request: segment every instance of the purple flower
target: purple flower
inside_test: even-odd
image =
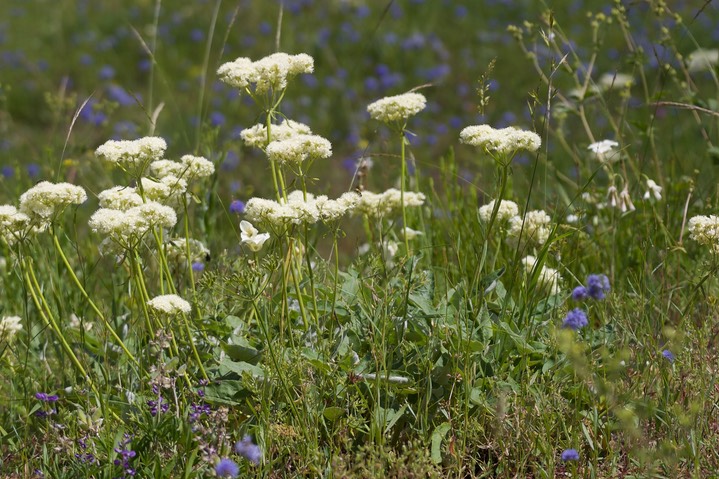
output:
[[[39,165],[35,163],[31,163],[26,166],[28,175],[32,178],[36,178],[40,175],[41,169]]]
[[[588,320],[585,312],[579,308],[575,308],[575,309],[569,312],[564,320],[563,327],[572,329],[576,331],[588,325]]]
[[[675,357],[673,353],[669,350],[666,349],[662,351],[662,356],[671,363],[674,363],[675,359]]]
[[[579,454],[577,450],[575,449],[567,449],[562,452],[561,456],[561,460],[564,461],[578,461],[579,459]]]
[[[224,458],[219,461],[215,468],[216,474],[220,477],[225,477],[236,478],[239,473],[239,466],[235,462],[228,458]]]
[[[260,448],[252,442],[252,439],[250,435],[245,435],[242,440],[236,443],[235,448],[235,452],[240,455],[247,459],[251,462],[255,464],[259,464],[261,459],[262,455]]]
[[[13,167],[8,165],[4,166],[3,166],[1,171],[2,175],[6,178],[12,178],[14,175],[15,171]]]
[[[199,261],[197,262],[193,262],[192,264],[192,268],[193,272],[197,272],[198,273],[204,271],[205,267],[204,263]]]
[[[230,205],[228,210],[232,213],[237,214],[242,214],[245,210],[245,203],[240,200],[233,200]]]
[[[46,393],[42,392],[39,392],[35,394],[36,399],[37,399],[44,402],[54,402],[58,401],[59,397],[56,395],[50,395]]]
[[[605,298],[605,294],[610,290],[610,286],[608,278],[606,275],[589,275],[587,279],[587,292],[588,296],[592,298],[597,300],[601,300]]]
[[[579,285],[581,286],[576,287],[572,292],[572,299],[576,301],[581,301],[587,299],[589,295],[588,294],[587,289],[583,286]]]

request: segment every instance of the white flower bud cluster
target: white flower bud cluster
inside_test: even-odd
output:
[[[383,98],[368,105],[367,110],[373,119],[387,123],[391,123],[407,119],[426,108],[426,99],[422,94],[410,92],[408,93]]]
[[[271,141],[281,141],[299,135],[312,135],[310,127],[302,123],[287,119],[276,125],[271,125],[270,130]],[[240,132],[240,136],[242,140],[247,146],[260,148],[264,150],[268,144],[267,129],[266,125],[261,124],[257,124],[249,128],[245,129]]]
[[[153,310],[158,313],[170,316],[178,315],[183,313],[187,314],[191,312],[191,304],[179,296],[174,294],[163,295],[157,296],[147,302],[147,305]]]
[[[115,187],[105,190],[98,194],[99,203],[101,208],[105,208],[126,211],[131,208],[141,205],[143,202],[142,197],[137,193],[135,188],[129,187],[115,186]]]
[[[22,330],[21,318],[17,316],[4,316],[0,322],[0,344],[3,342],[9,343],[18,332]]]
[[[59,183],[55,184],[46,181],[42,181],[26,191],[20,197],[20,202],[19,211],[27,215],[34,224],[38,231],[46,230],[55,215],[59,213],[67,206],[71,204],[80,204],[87,200],[87,194],[83,188],[69,183]]]
[[[501,200],[495,221],[501,223],[509,220],[519,214],[519,210],[518,206],[515,202],[507,200]],[[479,214],[480,220],[486,223],[490,221],[492,213],[494,209],[496,200],[492,200],[491,202],[479,208]]]
[[[307,135],[301,134],[292,136],[286,139],[273,141],[267,146],[266,152],[269,159],[280,164],[288,164],[298,165],[307,160],[312,160],[328,158],[332,155],[332,149],[330,141],[318,135]]]
[[[698,242],[699,244],[711,246],[716,252],[719,252],[719,217],[715,215],[706,216],[702,215],[693,217],[688,221],[688,230],[690,234],[690,238]]]
[[[401,210],[402,206],[401,190],[392,188],[378,194],[367,191],[363,191],[355,210],[360,213],[379,219],[393,214]],[[425,200],[425,194],[414,192],[404,192],[404,208],[422,206]]]
[[[222,82],[239,89],[244,89],[254,85],[254,93],[263,94],[271,90],[284,90],[287,86],[288,80],[299,74],[314,72],[314,59],[309,55],[305,54],[291,55],[284,53],[275,53],[254,62],[248,58],[241,57],[232,62],[225,63],[219,67],[217,74]]]
[[[518,150],[527,150],[533,152],[538,150],[541,145],[541,138],[534,132],[522,130],[513,127],[509,127],[501,129],[496,129],[488,125],[475,125],[464,128],[460,133],[460,142],[478,147],[501,154],[511,154]]]
[[[171,228],[177,223],[177,215],[172,208],[153,201],[130,208],[125,211],[116,209],[102,208],[98,210],[93,214],[88,223],[92,231],[107,236],[113,241],[124,246],[135,244],[141,238],[154,226],[166,228]]]
[[[531,243],[536,246],[543,246],[549,238],[551,218],[547,213],[541,210],[534,210],[526,213],[524,217],[516,216],[510,219],[510,223],[508,233],[508,239],[516,243],[521,239],[522,244]]]
[[[275,226],[283,226],[289,224],[313,224],[319,221],[330,223],[337,220],[354,209],[360,200],[360,196],[353,192],[348,192],[333,200],[324,195],[316,197],[309,193],[305,196],[302,191],[293,191],[287,197],[287,201],[280,202],[259,198],[253,198],[248,201],[245,210],[245,214],[251,221],[266,222]]]
[[[0,239],[4,240],[10,247],[27,234],[30,221],[30,218],[25,214],[18,211],[17,208],[11,205],[0,205]]]
[[[105,143],[96,149],[95,153],[97,157],[114,164],[127,168],[134,168],[162,158],[167,147],[165,140],[159,137],[145,137],[135,140],[110,140]]]
[[[557,294],[560,290],[561,276],[557,270],[543,265],[537,276],[537,284],[539,288],[547,292],[551,295]],[[525,268],[526,275],[531,275],[533,272],[537,264],[537,259],[532,255],[524,257],[521,261]]]

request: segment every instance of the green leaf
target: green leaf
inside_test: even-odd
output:
[[[323,416],[327,419],[333,422],[340,418],[346,411],[340,407],[332,406],[330,407],[326,407],[323,412]]]
[[[250,373],[253,377],[262,378],[264,377],[264,372],[262,368],[256,365],[241,361],[239,362],[232,361],[230,358],[226,357],[219,363],[219,372],[223,376],[231,372],[241,375],[244,373]]]
[[[233,337],[232,340],[233,344],[223,343],[221,346],[223,350],[232,360],[237,361],[246,362],[255,365],[259,362],[262,356],[262,352],[251,346],[249,342],[246,339],[238,337]]]
[[[438,464],[442,462],[441,446],[442,442],[445,438],[451,428],[451,424],[449,422],[445,422],[436,428],[433,432],[431,438],[431,459],[433,463]]]

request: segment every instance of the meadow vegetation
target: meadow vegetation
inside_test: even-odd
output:
[[[135,1],[8,0],[0,3],[0,477],[27,478],[334,477],[338,478],[501,477],[712,477],[719,468],[718,306],[719,228],[716,177],[719,105],[719,7],[712,2],[557,0],[433,0]]]

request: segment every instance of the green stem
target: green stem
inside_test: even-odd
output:
[[[405,180],[407,175],[406,166],[406,161],[405,157],[406,153],[406,149],[404,131],[404,127],[400,130],[401,148],[401,175],[400,184],[401,188],[400,190],[401,194],[400,197],[402,214],[403,224],[403,228],[408,228],[407,221],[404,197],[405,189]],[[406,254],[409,256],[410,252],[409,245],[409,241],[404,230],[403,233]]]

